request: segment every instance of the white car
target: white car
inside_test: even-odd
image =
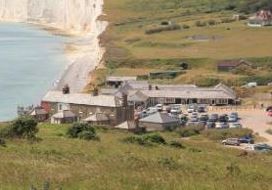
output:
[[[239,123],[229,123],[229,128],[242,128],[242,125]]]

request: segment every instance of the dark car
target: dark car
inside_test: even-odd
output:
[[[198,112],[201,113],[207,112],[206,111],[206,110],[204,106],[199,106],[197,109]]]
[[[254,144],[254,139],[250,137],[246,136],[244,137],[239,138],[239,142],[241,143]]]
[[[227,114],[222,114],[224,115],[220,115],[218,120],[220,121],[218,122],[228,122],[228,118],[229,119]]]
[[[215,122],[209,122],[209,120],[206,124],[206,128],[209,129],[215,128]]]
[[[200,121],[205,121],[206,123],[209,119],[208,115],[204,114],[206,115],[201,115],[199,118]]]
[[[217,122],[219,117],[218,114],[211,114],[208,121],[211,122]]]

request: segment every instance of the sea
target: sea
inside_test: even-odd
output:
[[[67,66],[68,61],[64,53],[64,49],[67,38],[60,36],[53,35],[46,31],[39,28],[39,27],[31,25],[19,23],[0,23],[0,121],[8,121],[17,117],[17,106],[24,106],[39,105],[40,101],[47,91],[51,89],[62,74]]]

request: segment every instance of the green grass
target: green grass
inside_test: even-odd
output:
[[[260,66],[265,68],[254,72],[259,76],[266,76],[271,70],[271,55],[272,47],[270,43],[272,40],[271,31],[272,27],[260,28],[251,28],[246,25],[246,20],[227,23],[220,23],[225,19],[231,19],[234,14],[242,14],[255,12],[256,4],[260,7],[265,7],[268,1],[266,0],[255,2],[241,0],[237,1],[221,0],[143,0],[137,1],[133,0],[105,0],[104,10],[106,14],[105,18],[110,24],[106,31],[101,37],[102,43],[107,49],[104,59],[107,70],[107,75],[130,75],[147,74],[153,71],[175,69],[177,61],[186,61],[190,64],[192,69],[186,74],[169,81],[164,80],[159,82],[168,83],[190,83],[203,85],[207,85],[206,80],[220,81],[233,86],[240,85],[246,76],[223,73],[218,73],[216,69],[216,61],[223,59],[250,59]],[[166,31],[146,36],[145,31],[151,28],[161,28],[161,22],[169,21],[181,26],[187,25],[191,28],[172,31]],[[198,27],[194,25],[197,21],[204,22],[209,22],[211,19],[219,23],[214,26]],[[218,40],[199,41],[190,39],[191,36],[202,35],[212,39],[215,35]]]
[[[196,189],[201,190],[219,189],[226,190],[232,189],[247,190],[269,189],[272,184],[271,179],[272,172],[268,166],[272,164],[272,155],[250,154],[245,157],[240,157],[241,151],[234,149],[228,149],[202,138],[191,140],[181,141],[176,133],[172,132],[160,133],[168,143],[175,140],[185,146],[184,150],[164,145],[157,145],[144,147],[142,146],[123,142],[124,139],[133,135],[129,133],[112,130],[98,130],[98,135],[101,141],[87,141],[75,139],[69,139],[65,135],[68,126],[62,126],[42,124],[38,135],[42,139],[40,142],[32,144],[24,140],[7,140],[7,147],[0,147],[0,189],[29,189],[31,185],[41,188],[45,181],[49,181],[52,189],[56,189],[60,187],[63,189],[85,190],[92,189],[103,190],[115,189],[166,190],[181,189],[192,190]]]

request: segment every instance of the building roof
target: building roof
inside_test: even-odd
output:
[[[60,119],[71,118],[75,118],[76,116],[72,111],[68,110],[64,110],[62,111],[61,111],[53,115],[52,117],[56,119]]]
[[[247,61],[243,60],[222,60],[224,61],[220,61],[218,64],[218,67],[227,67],[225,68],[232,67],[237,67],[243,64],[246,65],[251,66],[251,63]]]
[[[167,91],[163,90],[147,90],[142,92],[149,97],[158,98],[174,98],[189,99],[187,98],[194,99],[235,99],[237,95],[233,94],[232,94],[223,90],[211,89],[186,89],[188,90],[179,91],[175,91],[171,90]]]
[[[47,115],[48,113],[46,110],[41,107],[37,107],[33,109],[31,113],[30,111],[30,115],[33,116],[43,115]]]
[[[68,94],[64,94],[60,91],[50,91],[43,97],[42,101],[44,102],[61,103],[73,104],[84,105],[96,106],[107,107],[121,107],[121,99],[116,97],[112,95],[102,95],[94,96],[90,94],[80,93]]]
[[[115,127],[115,128],[120,129],[126,129],[124,130],[135,129],[136,128],[136,124],[132,121],[126,121],[116,126]]]
[[[132,81],[136,81],[137,79],[137,77],[125,76],[121,77],[123,76],[111,76],[107,77],[106,81],[109,82],[117,82]]]
[[[109,117],[105,114],[103,113],[96,113],[94,114],[89,117],[85,119],[84,120],[84,121],[91,122],[96,122],[105,121],[109,121]]]
[[[146,99],[150,98],[142,92],[138,90],[136,91],[131,91],[128,96],[128,101],[135,102],[144,102],[148,100]]]
[[[178,123],[178,119],[174,118],[168,115],[170,114],[166,113],[156,112],[158,113],[155,113],[149,116],[139,120],[141,121],[139,122],[155,123],[160,124],[177,123]]]

